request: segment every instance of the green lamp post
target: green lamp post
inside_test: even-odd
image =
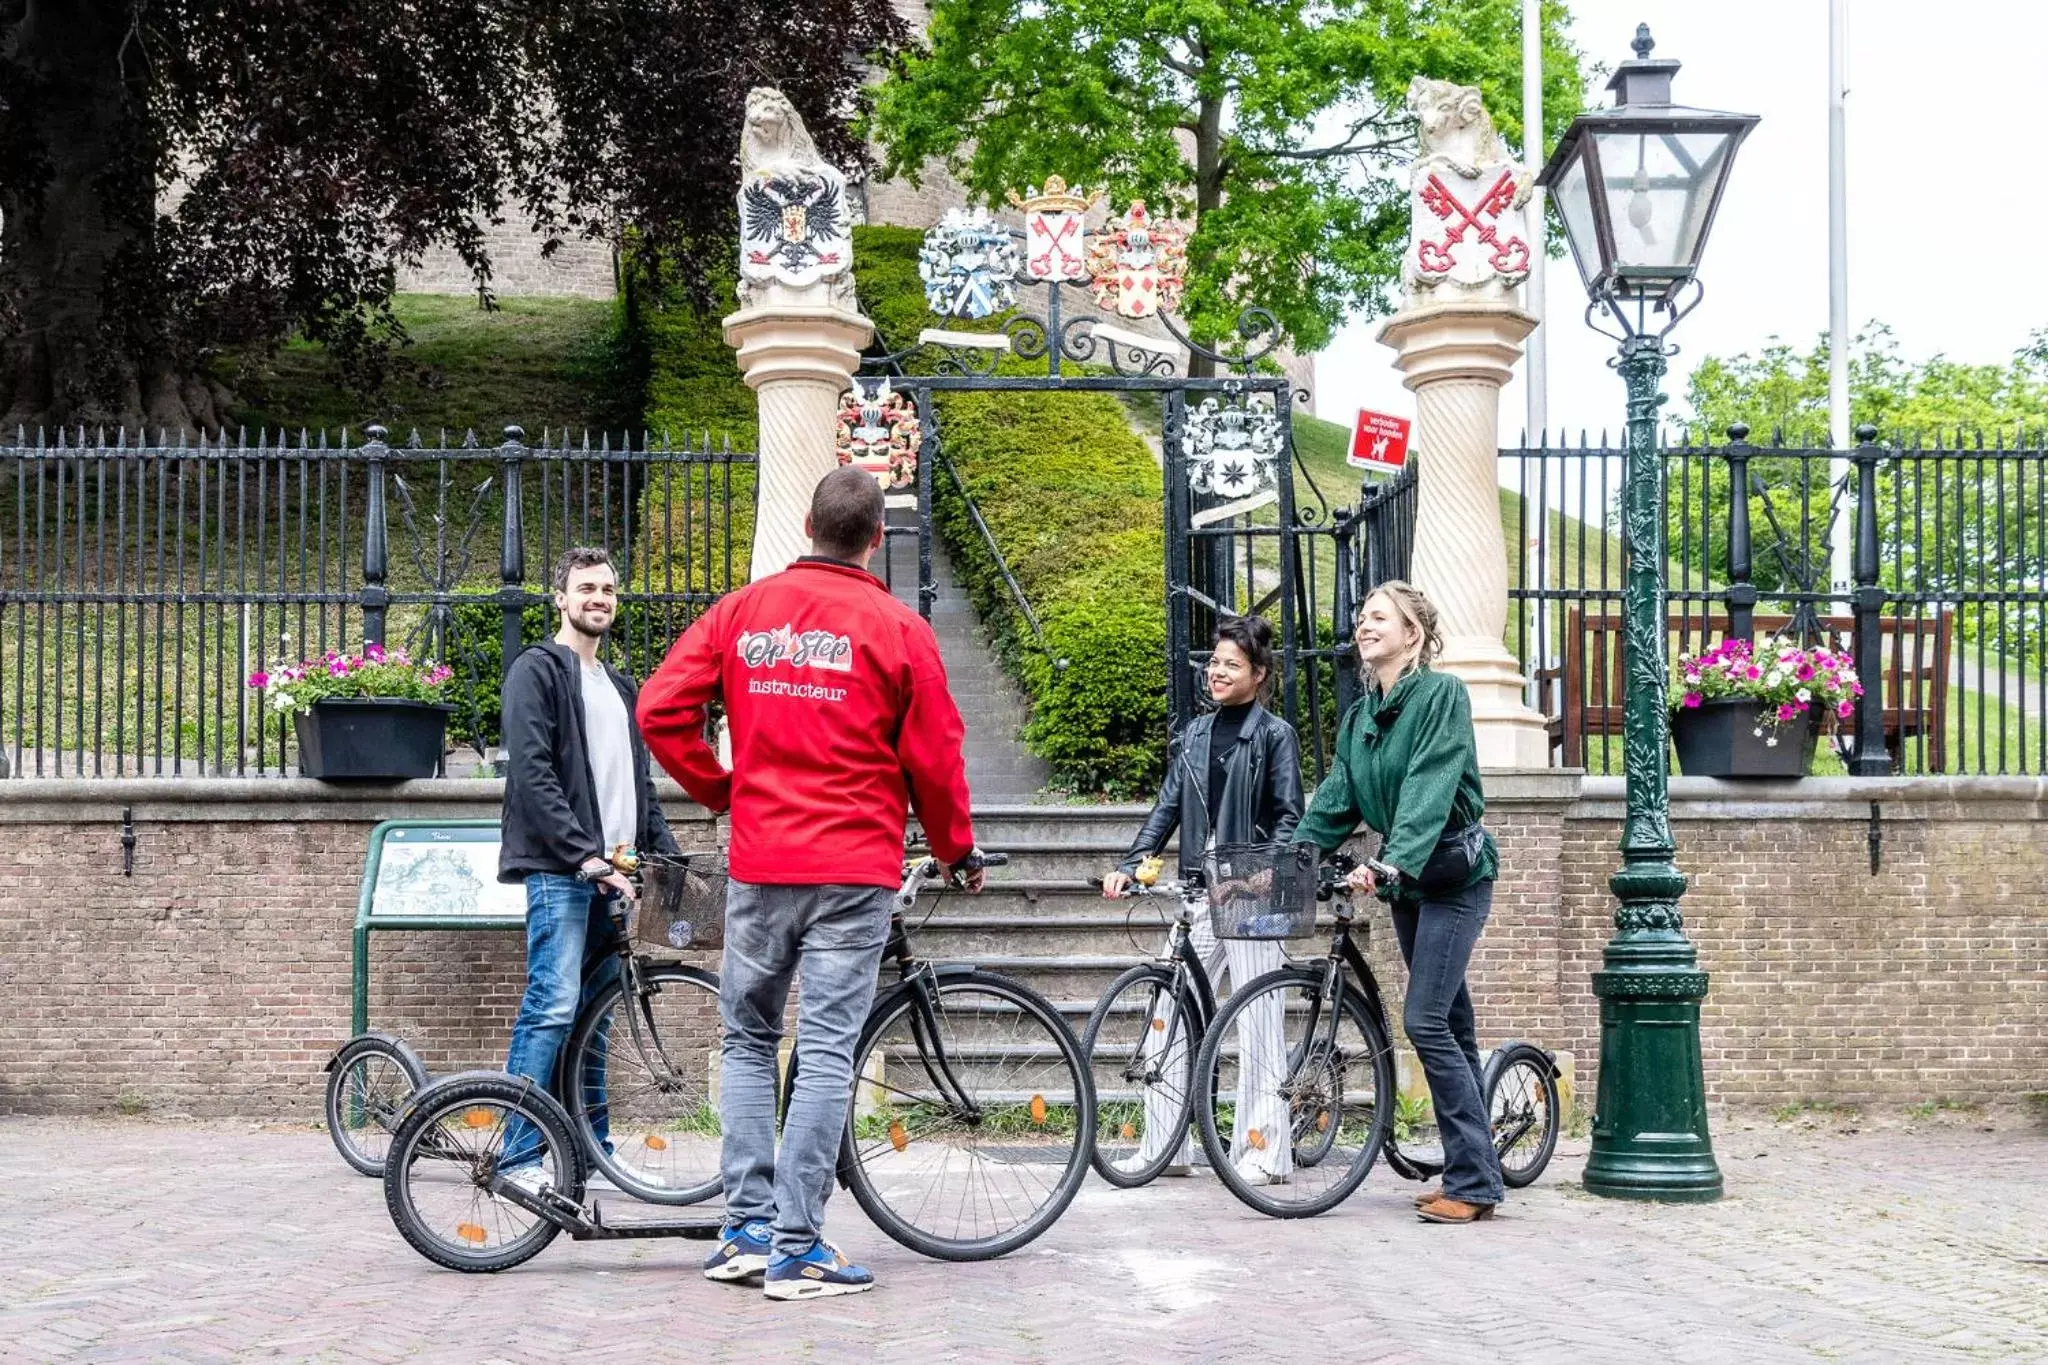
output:
[[[1619,342],[1618,367],[1627,392],[1626,461],[1623,492],[1626,812],[1620,869],[1609,881],[1618,903],[1613,933],[1592,986],[1601,1006],[1601,1043],[1596,1112],[1584,1185],[1607,1197],[1710,1202],[1723,1192],[1706,1121],[1698,1016],[1709,983],[1686,936],[1678,904],[1687,884],[1677,866],[1669,819],[1663,524],[1655,424],[1671,329],[1698,301],[1697,265],[1737,149],[1758,118],[1672,105],[1670,87],[1679,62],[1651,59],[1652,40],[1645,24],[1637,29],[1634,60],[1621,64],[1609,84],[1615,105],[1577,117],[1538,178],[1553,196],[1589,295],[1588,323]],[[1595,321],[1604,312],[1617,331]]]

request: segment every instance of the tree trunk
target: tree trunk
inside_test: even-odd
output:
[[[40,80],[27,122],[46,170],[40,184],[0,183],[0,268],[12,306],[7,335],[0,343],[0,430],[68,424],[142,425],[192,429],[218,425],[214,394],[168,342],[161,315],[163,282],[150,268],[156,185],[141,87],[146,61],[139,43],[129,44],[128,5],[111,0],[66,5],[30,0],[6,43],[6,56]]]
[[[1223,102],[1221,97],[1204,97],[1199,100],[1195,149],[1196,229],[1199,233],[1203,218],[1222,203],[1222,176],[1221,155]],[[1188,372],[1191,377],[1208,378],[1215,376],[1215,363],[1206,357],[1190,354]]]

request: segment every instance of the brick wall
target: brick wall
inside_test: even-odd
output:
[[[509,207],[506,221],[487,227],[485,236],[492,263],[491,289],[500,296],[567,296],[610,299],[616,292],[612,247],[606,242],[577,237],[566,238],[552,256],[542,256],[541,240],[523,214]],[[474,296],[476,285],[467,267],[453,249],[443,246],[429,250],[418,265],[400,272],[398,286],[400,291]]]
[[[318,1093],[306,1080],[349,1031],[350,935],[368,832],[378,818],[494,816],[496,789],[462,779],[357,793],[294,781],[13,781],[0,783],[0,1113],[83,1111],[142,1101],[155,1111],[312,1117]],[[1680,865],[1694,881],[1682,908],[1713,987],[1704,1009],[1703,1044],[1709,1092],[1722,1103],[1989,1101],[2048,1089],[2048,789],[2033,780],[1820,781],[1763,788],[1681,779],[1672,786]],[[1483,1044],[1520,1035],[1572,1053],[1583,1099],[1594,1095],[1599,1015],[1587,984],[1609,932],[1621,810],[1619,779],[1491,774],[1489,820],[1503,846],[1503,874],[1471,977]],[[500,1062],[520,991],[524,950],[516,933],[372,933],[371,1024],[406,1036],[435,1071]],[[1398,1019],[1401,971],[1385,913],[1375,916],[1371,953]],[[136,876],[121,876],[120,810],[136,810]],[[1880,871],[1869,872],[1870,806],[1881,810]]]

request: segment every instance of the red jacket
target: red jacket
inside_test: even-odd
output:
[[[964,858],[974,846],[962,752],[964,729],[931,627],[867,572],[835,561],[807,559],[726,596],[688,629],[641,691],[636,715],[648,750],[699,804],[732,815],[731,875],[755,884],[899,885],[908,806],[913,801],[933,854],[948,865]],[[723,698],[734,769],[728,773],[703,737],[707,702]]]

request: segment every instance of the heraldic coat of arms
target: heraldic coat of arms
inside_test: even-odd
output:
[[[1019,260],[1016,247],[1008,231],[997,223],[985,209],[948,209],[939,223],[925,233],[919,255],[919,271],[930,310],[941,315],[978,319],[1015,306]]]
[[[851,299],[852,218],[843,175],[820,158],[793,107],[779,91],[759,87],[749,94],[741,147],[742,177],[738,200],[741,233],[739,270],[741,303],[752,303],[759,288],[773,282],[799,288],[824,280],[831,280],[835,293]]]
[[[1083,282],[1089,278],[1085,241],[1085,214],[1103,197],[1100,189],[1084,196],[1078,187],[1070,189],[1061,176],[1048,176],[1042,191],[1034,189],[1022,197],[1014,190],[1008,192],[1009,201],[1023,212],[1025,232],[1025,269],[1032,279],[1049,282]]]
[[[1280,419],[1272,407],[1261,404],[1224,404],[1213,397],[1204,400],[1187,420],[1185,437],[1189,486],[1196,494],[1238,497],[1275,484],[1275,462],[1283,445]]]
[[[843,397],[837,420],[837,457],[840,465],[854,465],[872,474],[887,492],[909,488],[916,476],[921,429],[915,406],[908,395],[891,390],[885,379],[868,389],[857,381]]]
[[[1107,224],[1089,243],[1089,268],[1097,305],[1128,318],[1143,318],[1177,308],[1186,284],[1186,232],[1180,225],[1150,217],[1143,200],[1133,201],[1123,217]]]

